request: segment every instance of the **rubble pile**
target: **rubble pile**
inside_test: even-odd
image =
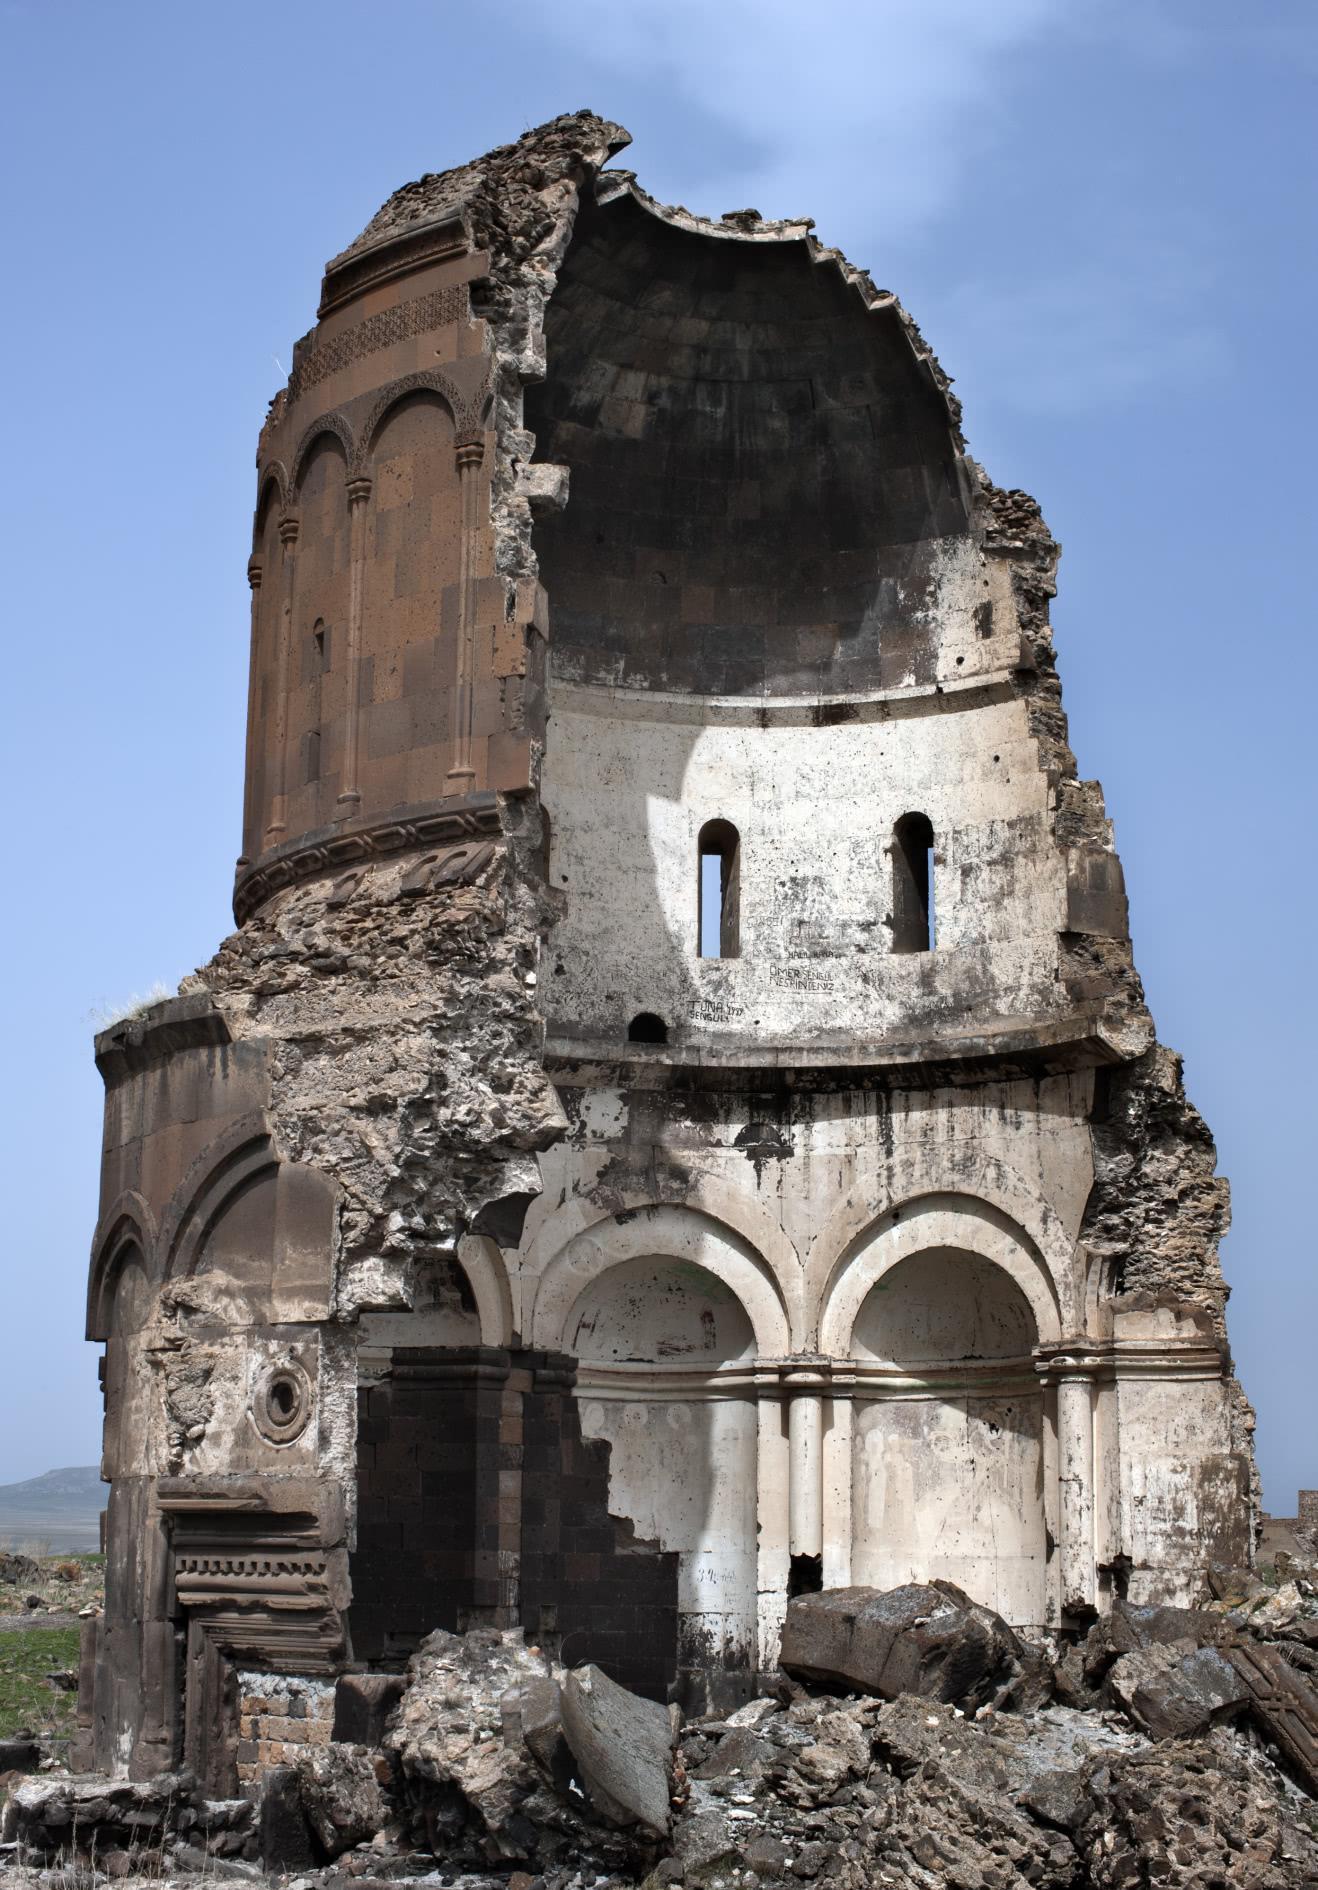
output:
[[[693,1719],[625,1691],[592,1665],[566,1672],[514,1630],[431,1634],[401,1677],[350,1676],[338,1725],[377,1743],[340,1738],[269,1774],[261,1803],[203,1800],[185,1774],[138,1785],[52,1775],[22,1783],[11,1796],[3,1825],[9,1862],[88,1860],[98,1869],[156,1847],[155,1879],[168,1870],[298,1872],[303,1887],[417,1877],[466,1890],[745,1890],[816,1883],[832,1890],[1121,1890],[1169,1886],[1251,1890],[1318,1890],[1318,1699],[1305,1664],[1318,1650],[1318,1571],[1296,1569],[1274,1590],[1242,1571],[1215,1571],[1215,1601],[1204,1609],[1118,1604],[1066,1651],[1031,1645],[949,1582],[828,1591],[790,1603],[775,1690],[722,1718]]]

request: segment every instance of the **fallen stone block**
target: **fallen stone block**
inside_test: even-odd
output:
[[[1252,1642],[1242,1642],[1228,1650],[1227,1659],[1248,1690],[1251,1715],[1277,1745],[1312,1797],[1318,1797],[1318,1691],[1296,1672],[1277,1649]]]
[[[1198,1647],[1221,1645],[1235,1638],[1236,1629],[1221,1613],[1159,1604],[1136,1606],[1119,1600],[1091,1628],[1080,1651],[1085,1680],[1092,1688],[1100,1685],[1115,1660],[1126,1654],[1176,1643]]]
[[[311,1868],[317,1861],[302,1803],[300,1783],[296,1769],[289,1765],[269,1769],[264,1778],[259,1808],[258,1827],[259,1854],[262,1865],[267,1871],[293,1871]]]
[[[1214,1647],[1195,1648],[1187,1642],[1167,1646],[1156,1645],[1120,1656],[1108,1673],[1106,1683],[1109,1695],[1135,1723],[1156,1739],[1183,1739],[1202,1735],[1212,1726],[1237,1716],[1250,1700],[1250,1689],[1225,1654]]]
[[[941,1581],[881,1591],[870,1588],[844,1588],[798,1597],[788,1603],[779,1662],[790,1676],[894,1699],[905,1692],[972,1710],[990,1701],[1021,1672],[1024,1647],[1001,1616],[979,1605],[953,1584]]]
[[[522,1738],[543,1778],[560,1793],[566,1793],[570,1786],[572,1758],[563,1723],[561,1690],[557,1681],[548,1676],[530,1679],[521,1691],[519,1703]]]
[[[658,1838],[670,1831],[670,1787],[672,1771],[672,1727],[667,1708],[629,1692],[609,1679],[597,1666],[586,1666],[569,1673],[562,1688],[563,1727],[584,1787],[595,1809],[609,1822],[623,1827],[637,1823]]]
[[[386,1823],[388,1807],[376,1773],[373,1756],[361,1747],[332,1743],[299,1754],[296,1765],[303,1812],[322,1850],[331,1859],[373,1837]]]

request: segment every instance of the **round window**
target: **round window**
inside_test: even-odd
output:
[[[257,1384],[253,1407],[253,1415],[257,1428],[268,1441],[277,1444],[289,1443],[301,1434],[309,1421],[312,1405],[312,1386],[307,1372],[297,1360],[288,1359],[269,1365],[261,1374]]]

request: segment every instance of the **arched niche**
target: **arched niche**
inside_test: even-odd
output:
[[[902,1257],[869,1288],[852,1329],[858,1381],[854,1411],[851,1580],[885,1589],[911,1580],[950,1579],[1019,1625],[1042,1625],[1047,1615],[1043,1397],[1031,1362],[1039,1328],[1023,1288],[1001,1265],[972,1252],[938,1246]]]
[[[93,1239],[87,1303],[86,1336],[91,1341],[106,1341],[114,1332],[137,1331],[146,1323],[159,1279],[156,1223],[148,1203],[137,1191],[125,1191],[103,1215]]]
[[[234,1124],[195,1159],[164,1217],[159,1242],[168,1279],[197,1281],[197,1303],[210,1309],[216,1321],[236,1325],[286,1320],[311,1322],[329,1317],[338,1190],[331,1178],[306,1164],[278,1162],[262,1117],[256,1113]]]
[[[710,1214],[677,1204],[654,1203],[602,1217],[573,1235],[544,1265],[531,1318],[533,1344],[549,1350],[568,1350],[573,1311],[589,1283],[624,1262],[662,1254],[671,1260],[694,1264],[730,1289],[742,1303],[754,1333],[757,1353],[764,1356],[782,1356],[790,1350],[786,1310],[772,1272],[750,1241]]]
[[[569,1319],[568,1348],[580,1361],[595,1363],[668,1363],[702,1369],[755,1355],[755,1330],[735,1293],[724,1282],[697,1264],[656,1255],[625,1261],[601,1276],[582,1294]]]
[[[755,1665],[757,1573],[757,1410],[748,1385],[720,1385],[720,1376],[755,1356],[755,1331],[747,1310],[725,1280],[681,1255],[650,1252],[619,1261],[591,1278],[571,1309],[564,1335],[578,1362],[578,1400],[583,1438],[608,1443],[608,1510],[630,1522],[637,1536],[678,1554],[678,1677],[689,1703],[705,1705],[704,1676],[711,1667],[740,1678],[743,1692]]]
[[[302,464],[299,487],[299,529],[295,551],[297,566],[288,668],[289,704],[285,770],[288,826],[293,832],[314,828],[332,817],[342,769],[342,730],[348,706],[348,631],[351,585],[351,536],[346,484],[350,464],[338,434],[324,431],[311,441]]]
[[[89,1335],[105,1341],[103,1380],[105,1417],[102,1470],[106,1476],[140,1473],[146,1466],[143,1454],[150,1429],[149,1373],[143,1368],[140,1335],[150,1323],[159,1292],[149,1249],[144,1244],[141,1225],[121,1214],[97,1253],[93,1274],[93,1304],[89,1317]]]
[[[1013,1360],[1028,1367],[1038,1330],[1025,1293],[1000,1266],[973,1253],[937,1249],[903,1259],[880,1279],[864,1299],[853,1329],[852,1352],[856,1358],[926,1369],[940,1364],[954,1368],[976,1362]]]
[[[441,589],[458,569],[461,532],[460,495],[454,448],[454,423],[448,403],[436,392],[422,388],[403,394],[381,416],[370,444],[367,470],[371,476],[371,530],[365,622],[370,625],[373,612],[385,612],[383,622],[407,623],[434,632]],[[393,631],[379,640],[388,645],[414,641]]]
[[[1019,1226],[992,1204],[967,1196],[932,1194],[891,1211],[856,1237],[835,1265],[826,1289],[819,1318],[819,1349],[829,1356],[847,1357],[851,1352],[854,1325],[865,1298],[886,1273],[909,1255],[942,1249],[975,1254],[1001,1268],[1018,1285],[1030,1309],[1039,1339],[1049,1341],[1061,1337],[1061,1319],[1056,1286],[1038,1248]]]

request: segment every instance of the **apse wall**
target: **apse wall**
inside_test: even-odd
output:
[[[1052,839],[1049,787],[1014,679],[1021,646],[1014,596],[973,533],[966,472],[948,407],[894,305],[869,308],[838,270],[813,261],[803,239],[755,240],[678,228],[627,194],[584,207],[546,316],[547,379],[525,401],[538,457],[568,466],[567,507],[538,524],[534,540],[550,605],[550,680],[542,798],[551,820],[550,881],[564,900],[541,990],[552,1048],[616,1051],[638,1013],[660,1018],[671,1053],[788,1054],[982,1032],[987,1024],[1029,1026],[1065,1006],[1056,960],[1066,878]],[[905,949],[897,920],[895,829],[915,813],[933,829],[931,951]],[[699,938],[700,834],[710,821],[730,825],[737,848],[737,940],[725,951]]]

